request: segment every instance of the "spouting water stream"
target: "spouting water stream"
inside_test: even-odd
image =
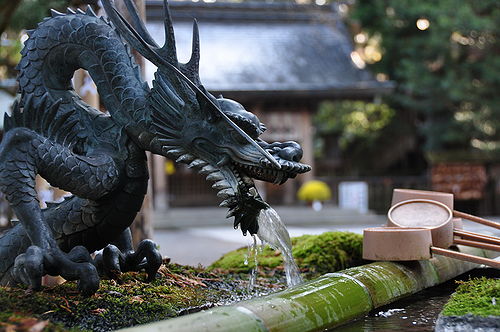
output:
[[[257,240],[254,234],[253,236],[252,234],[253,242],[248,248],[248,256],[245,261],[245,264],[248,264],[248,259],[253,257],[254,262],[254,266],[251,271],[248,289],[251,290],[254,288],[256,281],[258,269],[258,257],[257,259],[258,251]]]
[[[287,282],[288,287],[293,286],[301,283],[303,281],[298,267],[296,264],[292,254],[291,240],[288,232],[280,217],[273,208],[270,207],[261,211],[258,217],[259,228],[257,235],[264,244],[267,244],[275,250],[279,250],[282,254]]]

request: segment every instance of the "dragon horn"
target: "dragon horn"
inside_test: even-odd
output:
[[[177,64],[178,63],[177,59],[175,39],[173,26],[170,12],[169,7],[168,0],[164,0],[164,19],[165,41],[163,47],[159,50],[159,54],[164,56],[172,62]]]
[[[195,20],[194,18],[193,25],[192,50],[190,60],[186,64],[182,65],[183,68],[195,83],[201,85],[201,81],[199,77],[199,72],[200,50],[199,30],[196,18]]]
[[[137,8],[135,4],[132,0],[124,0],[127,10],[132,21],[132,24],[134,28],[144,40],[150,45],[154,47],[159,48],[158,44],[156,43],[147,30],[143,22],[139,16]]]
[[[242,136],[251,144],[267,159],[278,169],[282,167],[273,156],[259,145],[250,137],[225,114],[215,102],[178,68],[179,64],[177,60],[174,34],[171,16],[168,7],[168,1],[164,0],[164,9],[165,43],[163,47],[158,48],[156,43],[151,44],[152,38],[147,32],[145,27],[136,14],[131,14],[135,27],[131,26],[115,7],[112,0],[102,0],[105,11],[117,29],[130,45],[138,51],[147,59],[160,68],[165,68],[170,70],[187,83],[193,90],[196,94],[206,100],[215,113],[221,117]],[[197,64],[194,68],[198,69],[199,57],[199,35],[196,22],[194,28],[192,57],[188,64]],[[126,1],[127,10],[131,12],[134,8],[133,4]],[[195,80],[198,76],[197,70]]]
[[[136,50],[146,58],[159,67],[159,61],[156,60],[158,56],[155,51],[159,48],[146,42],[140,34],[131,26],[114,6],[113,0],[102,0],[103,6],[108,17],[111,21],[119,33],[130,45],[130,46]]]

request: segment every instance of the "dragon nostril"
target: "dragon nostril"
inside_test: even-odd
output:
[[[299,147],[293,146],[289,146],[282,149],[278,152],[278,156],[286,160],[292,161],[294,162],[298,162],[301,160],[303,153],[302,149]]]

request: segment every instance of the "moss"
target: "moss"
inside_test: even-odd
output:
[[[275,271],[282,269],[282,260],[279,252],[267,247],[260,252],[259,265],[265,267],[266,278],[257,277],[257,285],[251,293],[247,290],[249,274],[233,274],[231,273],[249,271],[254,263],[250,257],[248,266],[244,264],[244,256],[249,253],[247,248],[226,255],[221,266],[230,266],[225,270],[208,272],[200,268],[189,267],[173,264],[161,267],[157,279],[150,283],[145,282],[146,274],[131,272],[121,274],[119,280],[102,280],[98,292],[91,297],[83,297],[78,293],[76,282],[69,282],[53,287],[44,287],[40,292],[34,292],[18,287],[0,287],[0,330],[28,330],[34,326],[51,331],[80,330],[107,331],[169,318],[211,307],[215,305],[228,304],[271,292],[282,290],[286,284],[283,275],[279,273],[272,277]],[[302,270],[311,274],[320,274],[348,267],[361,260],[361,235],[340,232],[311,236],[307,235],[292,239],[293,251]]]
[[[471,314],[479,316],[500,316],[500,279],[482,277],[480,278],[476,278],[466,281],[456,281],[459,285],[449,301],[444,308],[442,314],[446,316],[460,316],[468,314]]]
[[[351,232],[326,232],[319,235],[305,235],[298,237],[292,238],[292,252],[301,271],[306,273],[306,276],[313,277],[318,275],[343,269],[353,266],[358,265],[362,262],[362,236]],[[241,248],[226,254],[210,266],[210,269],[227,271],[235,273],[240,273],[249,272],[255,265],[247,248]],[[283,262],[279,251],[266,246],[257,256],[258,265],[265,271],[270,271],[276,269],[282,269]]]
[[[86,329],[94,331],[107,331],[177,316],[183,313],[220,303],[221,299],[229,299],[242,290],[246,291],[247,280],[236,288],[222,282],[223,275],[210,274],[200,269],[172,264],[160,268],[158,277],[151,283],[145,282],[146,274],[130,272],[121,275],[119,280],[102,280],[98,292],[90,297],[83,297],[78,293],[76,282],[69,282],[53,287],[44,287],[40,292],[34,292],[18,287],[0,287],[0,330],[14,325],[13,330],[23,330],[19,324],[43,322],[47,321],[61,324],[48,324],[45,328],[51,331],[62,331],[72,327],[76,330]]]

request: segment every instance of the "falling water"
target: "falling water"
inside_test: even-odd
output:
[[[258,269],[258,261],[257,257],[258,253],[257,239],[256,239],[255,235],[252,235],[253,241],[252,245],[250,245],[249,244],[247,257],[245,259],[245,265],[249,264],[248,263],[248,259],[253,257],[254,262],[254,266],[251,271],[249,283],[248,288],[248,290],[252,291],[255,285]]]
[[[280,250],[284,261],[284,267],[288,286],[293,286],[302,282],[301,276],[292,254],[291,242],[289,234],[285,226],[280,217],[275,210],[270,207],[269,208],[262,210],[258,218],[259,229],[257,235],[263,243],[267,244],[274,249]]]

